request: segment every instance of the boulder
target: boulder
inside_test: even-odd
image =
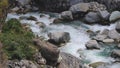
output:
[[[79,4],[72,5],[69,10],[73,12],[72,13],[84,12],[88,12],[90,4],[89,6],[89,3],[77,3]]]
[[[101,18],[99,16],[97,12],[88,12],[90,13],[86,14],[84,20],[89,23],[92,24],[98,22],[100,22]]]
[[[107,38],[107,35],[103,35],[99,34],[93,38],[98,41],[102,41]]]
[[[109,21],[113,22],[119,19],[120,19],[120,12],[119,11],[115,11],[113,12],[112,12],[110,16]]]
[[[55,65],[58,63],[59,56],[59,52],[60,52],[57,46],[54,45],[48,42],[42,41],[38,39],[34,39],[33,41],[34,43],[40,50],[42,57],[46,59],[46,64],[54,66]]]
[[[64,20],[73,20],[72,12],[70,11],[65,11],[61,13],[61,18]]]
[[[114,29],[113,29],[109,31],[108,36],[108,37],[112,39],[117,40],[119,41],[120,37],[119,33]]]
[[[46,63],[46,59],[42,57],[41,53],[39,52],[35,54],[34,57],[34,58],[37,63],[37,64],[41,65],[45,65]]]
[[[82,64],[81,60],[75,57],[70,54],[65,53],[61,52],[60,54],[62,58],[61,62],[58,64],[57,68],[84,68],[83,64]],[[71,63],[71,61],[72,61],[72,62]]]
[[[90,67],[95,68],[99,67],[99,66],[107,64],[104,62],[97,62],[89,64]]]
[[[104,20],[109,20],[110,13],[106,10],[102,11],[98,11],[99,16]]]
[[[118,33],[120,33],[120,21],[115,22],[117,23],[116,26],[116,28],[115,28]]]
[[[120,59],[120,50],[113,50],[111,54],[111,57],[118,59]]]
[[[53,33],[48,33],[49,40],[47,40],[51,43],[56,44],[66,43],[70,41],[70,34],[67,32],[51,32]]]
[[[113,43],[115,41],[112,39],[104,39],[103,42],[106,43]]]
[[[100,49],[100,47],[96,40],[91,40],[89,41],[85,44],[85,45],[87,49]]]
[[[29,20],[37,21],[37,18],[33,16],[31,16],[26,19]]]

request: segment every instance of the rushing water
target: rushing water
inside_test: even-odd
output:
[[[104,29],[108,29],[110,30],[115,28],[115,24],[111,24],[110,26],[94,25],[88,25],[84,24],[80,21],[75,21],[66,23],[56,24],[51,24],[55,18],[50,18],[50,16],[48,15],[43,16],[45,17],[40,17],[41,14],[39,13],[28,13],[23,15],[22,13],[21,15],[13,14],[11,13],[10,15],[9,13],[6,20],[8,20],[12,18],[16,18],[19,19],[19,17],[24,16],[28,16],[26,17],[32,16],[36,17],[39,22],[44,22],[42,23],[46,24],[46,28],[42,29],[44,28],[40,28],[36,23],[35,25],[36,21],[26,20],[21,20],[20,19],[21,23],[26,23],[30,26],[31,30],[35,33],[34,34],[41,36],[44,36],[46,40],[47,39],[48,39],[47,33],[48,34],[50,32],[62,31],[69,32],[71,37],[71,39],[69,43],[68,43],[64,46],[59,49],[63,52],[66,52],[71,54],[77,57],[84,59],[83,62],[86,63],[101,62],[99,61],[106,62],[110,62],[114,60],[115,59],[110,58],[108,53],[110,53],[108,52],[112,50],[111,49],[115,48],[113,47],[105,47],[100,50],[86,50],[85,43],[90,40],[90,35],[87,33],[86,32],[88,29],[94,31],[99,31],[97,30],[103,31]]]

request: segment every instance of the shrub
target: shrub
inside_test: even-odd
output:
[[[29,60],[33,59],[33,55],[35,52],[36,47],[35,49],[33,42],[32,44],[32,40],[34,37],[33,33],[29,31],[27,31],[24,29],[23,28],[19,21],[16,19],[12,19],[10,20],[6,23],[4,24],[2,32],[0,36],[0,40],[3,44],[4,45],[3,48],[5,52],[8,56],[8,58],[12,60],[13,59],[19,59],[17,60],[26,59],[31,59]]]

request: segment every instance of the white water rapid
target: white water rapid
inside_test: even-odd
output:
[[[79,57],[83,55],[83,58],[87,61],[83,61],[87,63],[91,62],[89,63],[96,62],[109,62],[113,61],[113,59],[109,57],[99,55],[99,53],[103,51],[105,49],[97,50],[86,50],[85,43],[90,40],[89,34],[88,34],[85,32],[89,29],[93,31],[97,31],[99,30],[101,31],[105,29],[109,29],[110,30],[115,28],[115,24],[111,24],[110,26],[92,25],[88,25],[84,24],[83,23],[79,21],[75,21],[67,24],[52,24],[51,26],[51,24],[55,18],[50,18],[50,16],[45,14],[45,16],[44,17],[40,17],[41,13],[35,13],[19,14],[21,15],[11,13],[9,14],[8,15],[6,20],[8,20],[12,18],[20,19],[19,18],[19,17],[24,16],[28,16],[26,17],[32,16],[36,17],[39,22],[44,22],[42,23],[46,24],[46,28],[42,29],[44,28],[40,28],[36,23],[35,25],[36,21],[28,20],[19,20],[22,22],[20,23],[25,23],[29,24],[30,27],[34,33],[35,34],[40,36],[44,36],[47,40],[48,39],[47,34],[50,32],[62,31],[69,32],[71,37],[71,38],[70,42],[66,44],[66,45],[60,48],[60,49],[62,52],[66,52],[71,54],[77,57]],[[79,53],[78,51],[79,49]]]

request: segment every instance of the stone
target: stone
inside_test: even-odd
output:
[[[104,35],[108,35],[109,31],[108,29],[105,29],[99,34]]]
[[[110,13],[106,10],[102,11],[98,11],[99,16],[104,20],[109,20]]]
[[[57,68],[84,68],[83,64],[82,64],[81,60],[70,54],[69,54],[62,52],[60,54],[62,58],[61,62],[58,64]],[[72,61],[72,62],[71,63],[71,61]]]
[[[111,54],[111,58],[112,57],[116,59],[120,59],[120,50],[113,50]]]
[[[103,35],[99,34],[93,38],[98,41],[102,41],[107,38],[107,35]]]
[[[91,40],[89,41],[85,44],[85,45],[87,49],[100,49],[100,47],[96,40]]]
[[[42,57],[41,53],[36,53],[34,56],[34,58],[37,63],[37,64],[41,65],[45,65],[46,63],[46,59]]]
[[[106,43],[113,43],[115,41],[112,39],[104,39],[103,42]]]
[[[117,23],[116,26],[116,28],[115,28],[118,33],[120,33],[120,21],[115,22]]]
[[[119,41],[120,37],[119,33],[114,29],[113,29],[109,31],[108,36],[108,37],[112,39],[117,40]]]
[[[92,24],[98,22],[100,22],[101,19],[97,13],[98,12],[88,12],[90,13],[86,14],[84,20],[89,23]]]
[[[29,20],[37,21],[37,18],[33,16],[31,16],[26,19]]]
[[[102,65],[105,65],[107,63],[103,62],[97,62],[89,64],[90,67],[96,68]]]
[[[60,51],[57,46],[54,45],[48,42],[39,40],[40,39],[34,39],[33,41],[34,43],[40,50],[42,57],[46,59],[46,64],[54,66],[58,63],[59,55]]]
[[[83,12],[88,12],[89,8],[89,3],[77,3],[79,4],[72,5],[69,10],[73,12],[71,13]]]
[[[59,44],[66,43],[70,41],[70,34],[67,32],[50,32],[52,33],[48,33],[49,40],[47,40],[51,43],[55,44]]]
[[[120,12],[119,11],[115,11],[111,13],[109,20],[111,22],[113,22],[119,19],[120,19]]]
[[[70,11],[65,11],[61,13],[61,18],[64,20],[73,20],[72,12]]]
[[[63,20],[59,18],[55,18],[57,19],[54,19],[53,23],[56,24],[63,22]]]

